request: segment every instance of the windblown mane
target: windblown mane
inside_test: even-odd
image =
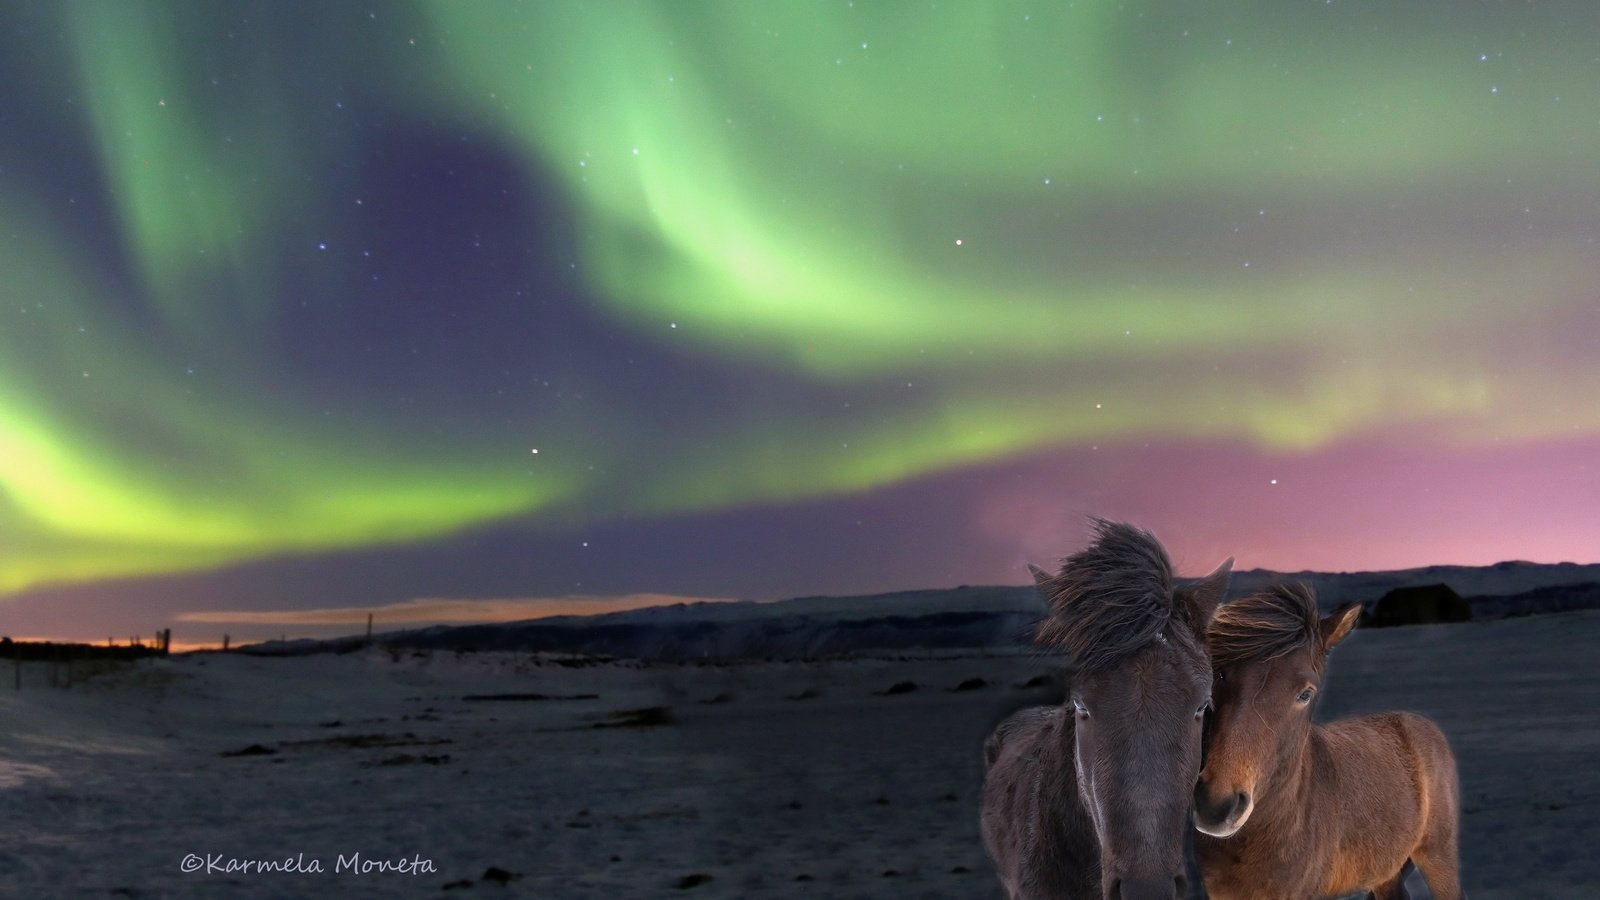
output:
[[[1172,565],[1165,551],[1153,535],[1131,525],[1094,518],[1095,540],[1089,547],[1065,559],[1059,573],[1041,584],[1050,612],[1034,633],[1038,642],[1063,648],[1079,671],[1086,673],[1109,667],[1165,634],[1171,640],[1199,648],[1186,605],[1174,597]],[[1169,628],[1175,618],[1189,627],[1177,629]]]
[[[1314,595],[1310,587],[1301,582],[1274,586],[1223,606],[1217,611],[1209,628],[1209,641],[1214,664],[1218,667],[1274,659],[1288,654],[1303,646],[1313,645],[1320,640],[1319,617]]]

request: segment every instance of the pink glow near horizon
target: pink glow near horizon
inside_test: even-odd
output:
[[[1157,532],[1184,574],[1202,574],[1230,554],[1240,569],[1347,571],[1404,569],[1437,564],[1485,565],[1509,559],[1548,562],[1600,561],[1600,440],[1588,437],[1563,442],[1470,448],[1388,446],[1375,442],[1343,445],[1300,456],[1275,456],[1238,447],[1158,445],[1132,453],[1109,451],[1106,459],[1077,451],[1028,465],[1029,476],[984,495],[975,519],[989,541],[1018,546],[1016,563],[1051,561],[1083,543],[1085,515],[1127,519]]]

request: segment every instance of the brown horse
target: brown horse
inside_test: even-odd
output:
[[[1057,576],[1030,567],[1050,609],[1037,634],[1039,642],[1064,648],[1073,667],[1067,706],[1022,709],[1001,723],[984,745],[986,775],[980,820],[984,841],[1010,899],[1171,900],[1185,896],[1183,846],[1191,793],[1200,765],[1202,717],[1208,705],[1211,677],[1204,630],[1226,588],[1231,559],[1199,583],[1175,588],[1168,556],[1152,535],[1124,524],[1095,520],[1096,541],[1066,560]]]
[[[1209,635],[1216,681],[1204,765],[1195,793],[1196,857],[1211,900],[1300,900],[1366,891],[1382,900],[1407,897],[1403,882],[1409,860],[1422,870],[1435,899],[1460,899],[1458,847],[1459,796],[1455,762],[1442,731],[1427,718],[1404,712],[1376,714],[1319,725],[1311,723],[1312,702],[1321,686],[1327,654],[1355,626],[1361,606],[1353,603],[1320,620],[1311,589],[1299,585],[1274,588],[1224,606],[1213,619]]]

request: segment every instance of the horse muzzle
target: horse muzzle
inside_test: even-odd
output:
[[[1253,810],[1252,798],[1249,792],[1240,790],[1229,793],[1220,798],[1214,798],[1206,783],[1203,779],[1197,784],[1194,795],[1195,805],[1195,823],[1197,830],[1212,837],[1225,838],[1232,836],[1245,824]]]

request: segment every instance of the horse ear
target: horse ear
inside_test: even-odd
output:
[[[1324,652],[1330,650],[1347,636],[1356,625],[1362,609],[1362,603],[1354,602],[1345,605],[1320,621],[1320,630]]]
[[[1047,583],[1052,580],[1053,576],[1033,564],[1028,564],[1027,568],[1034,578],[1037,587],[1044,590],[1047,586]]]
[[[1229,557],[1218,566],[1212,573],[1186,586],[1183,591],[1193,609],[1196,619],[1202,628],[1208,625],[1227,590],[1230,579],[1233,557]]]

